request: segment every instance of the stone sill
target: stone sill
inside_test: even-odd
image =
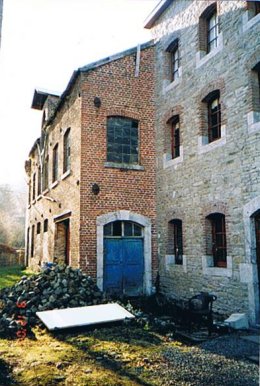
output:
[[[71,175],[71,170],[67,170],[61,177],[61,180],[63,180],[67,178],[67,177]]]
[[[110,162],[105,162],[104,166],[107,168],[125,169],[126,170],[136,170],[143,171],[144,169],[144,167],[140,165],[129,164],[125,164]]]
[[[179,164],[183,162],[183,146],[180,146],[180,156],[175,158],[171,158],[171,155],[167,153],[163,155],[163,169],[169,168],[170,167],[174,167],[175,170]]]
[[[196,68],[198,68],[202,66],[206,63],[216,55],[223,49],[223,33],[221,32],[218,36],[219,45],[214,49],[211,52],[207,53],[204,51],[198,51],[196,55]]]
[[[260,112],[252,111],[251,111],[247,114],[247,118],[248,132],[249,134],[253,134],[260,131]]]
[[[232,277],[232,260],[231,256],[227,256],[227,267],[223,267],[223,268],[213,266],[213,258],[214,257],[206,255],[208,256],[202,256],[202,267],[203,273],[204,275],[213,276]]]
[[[221,138],[218,139],[209,143],[206,141],[208,141],[208,137],[206,136],[199,136],[198,139],[198,154],[201,154],[206,153],[213,150],[226,144],[226,128],[224,124],[222,127],[221,125]]]
[[[182,67],[180,67],[179,70],[179,77],[173,81],[170,82],[169,80],[165,80],[164,82],[163,89],[163,94],[165,94],[174,88],[181,82],[182,78]]]
[[[59,183],[59,181],[58,180],[54,181],[51,185],[51,189],[55,188]]]
[[[171,269],[175,271],[180,273],[183,272],[187,273],[187,259],[186,255],[184,255],[182,256],[183,260],[183,263],[181,264],[176,264],[175,261],[175,255],[165,255],[165,266],[167,271],[169,271]]]
[[[260,14],[255,15],[255,16],[250,18],[249,12],[247,10],[243,16],[242,15],[243,32],[247,31],[249,29],[259,22],[260,20]]]

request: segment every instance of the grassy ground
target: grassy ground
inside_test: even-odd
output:
[[[13,285],[18,281],[20,280],[21,276],[26,275],[30,275],[33,273],[29,271],[20,266],[15,266],[13,267],[0,267],[0,289],[5,287],[9,287]]]
[[[159,375],[156,371],[162,359],[162,352],[167,344],[177,345],[181,348],[181,343],[166,343],[165,338],[136,326],[127,326],[121,325],[113,327],[96,329],[83,332],[79,331],[70,333],[61,333],[54,335],[39,329],[34,330],[35,336],[21,341],[0,339],[0,355],[2,359],[2,372],[0,363],[0,374],[2,373],[4,378],[2,382],[0,377],[0,385],[4,385],[49,386],[58,384],[62,385],[115,386],[156,385],[161,384]],[[5,374],[9,371],[10,378]]]

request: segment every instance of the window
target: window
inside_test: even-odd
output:
[[[213,256],[213,263],[215,267],[227,267],[227,257],[226,238],[225,219],[225,215],[219,213],[215,213],[210,215],[206,219],[206,244],[207,254]]]
[[[201,15],[199,19],[199,51],[201,51],[208,54],[208,53],[212,52],[215,48],[219,46],[219,25],[217,9],[217,3],[214,3],[207,7]]]
[[[220,94],[219,90],[214,90],[214,91],[208,94],[203,100],[204,104],[205,102],[207,106],[207,127],[208,143],[212,142],[221,138],[221,113]]]
[[[37,195],[38,197],[41,193],[41,168],[42,167],[38,166],[37,181]]]
[[[28,205],[30,205],[31,201],[31,180],[29,180],[28,187]]]
[[[170,62],[171,74],[171,81],[175,81],[176,80],[180,77],[180,57],[179,44],[179,40],[177,39],[175,39],[168,47],[166,50],[170,54],[170,58],[171,64]]]
[[[258,1],[247,1],[247,8],[250,14],[250,16],[251,18],[255,16],[260,13],[260,2]]]
[[[177,116],[171,120],[171,143],[172,159],[176,158],[180,156],[180,133],[179,116]]]
[[[129,118],[121,117],[109,117],[107,121],[107,161],[112,162],[124,164],[138,164],[138,121]]]
[[[48,231],[48,219],[46,219],[44,220],[43,231],[46,232]]]
[[[214,9],[214,13],[207,19],[207,53],[211,52],[214,49],[218,46],[218,18],[217,13]]]
[[[44,161],[43,170],[43,191],[47,189],[48,189],[49,179],[49,156],[47,156]]]
[[[52,167],[53,165],[52,172],[53,172],[52,175],[52,182],[53,182],[57,181],[58,177],[58,144],[56,144],[53,150],[53,163]]]
[[[174,219],[168,223],[168,254],[170,255],[174,255],[175,259],[175,264],[183,265],[183,247],[182,226],[182,221],[178,219]]]
[[[34,237],[35,229],[35,225],[32,225],[31,234],[31,257],[35,256],[34,255]]]
[[[36,188],[36,173],[34,173],[33,176],[33,180],[32,195],[32,200],[35,200]]]
[[[64,173],[70,170],[70,165],[71,161],[70,154],[70,129],[67,129],[67,130],[64,136],[64,140],[63,157],[63,171]]]
[[[105,225],[104,228],[104,236],[107,237],[142,237],[143,235],[143,228],[139,225],[135,223],[127,221],[116,221]]]
[[[253,93],[255,101],[256,108],[260,113],[260,62],[253,67],[253,77],[252,81],[253,85]]]
[[[41,224],[39,221],[37,224],[37,229],[36,227],[37,231],[37,234],[40,234],[41,232]]]

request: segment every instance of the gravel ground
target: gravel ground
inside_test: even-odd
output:
[[[161,380],[158,384],[162,386],[174,385],[189,386],[259,386],[259,370],[258,365],[248,360],[246,356],[258,355],[259,346],[256,344],[240,339],[238,335],[229,335],[210,340],[196,346],[184,346],[168,349],[165,353],[164,360],[160,367]]]

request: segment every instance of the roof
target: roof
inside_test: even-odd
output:
[[[144,27],[148,29],[149,29],[153,26],[156,21],[163,13],[173,2],[175,0],[161,0],[150,14],[145,21],[145,23]]]
[[[34,152],[37,147],[37,145],[40,145],[40,138],[37,138],[32,147],[29,153],[29,156]]]
[[[46,100],[48,96],[59,97],[60,97],[60,94],[49,92],[45,90],[37,90],[37,88],[34,92],[33,101],[32,100],[32,105],[31,107],[38,110],[42,110],[43,107]]]
[[[124,57],[134,54],[137,50],[137,46],[131,48],[124,51],[120,52],[99,60],[91,63],[85,66],[81,67],[74,71],[65,90],[60,97],[60,98],[54,113],[50,118],[48,121],[48,124],[52,122],[55,117],[55,113],[60,109],[66,97],[70,92],[79,74],[83,72],[87,72],[95,69],[102,66],[114,61],[118,60]],[[155,45],[154,41],[149,41],[140,45],[140,49],[143,50],[147,48],[151,47]]]

